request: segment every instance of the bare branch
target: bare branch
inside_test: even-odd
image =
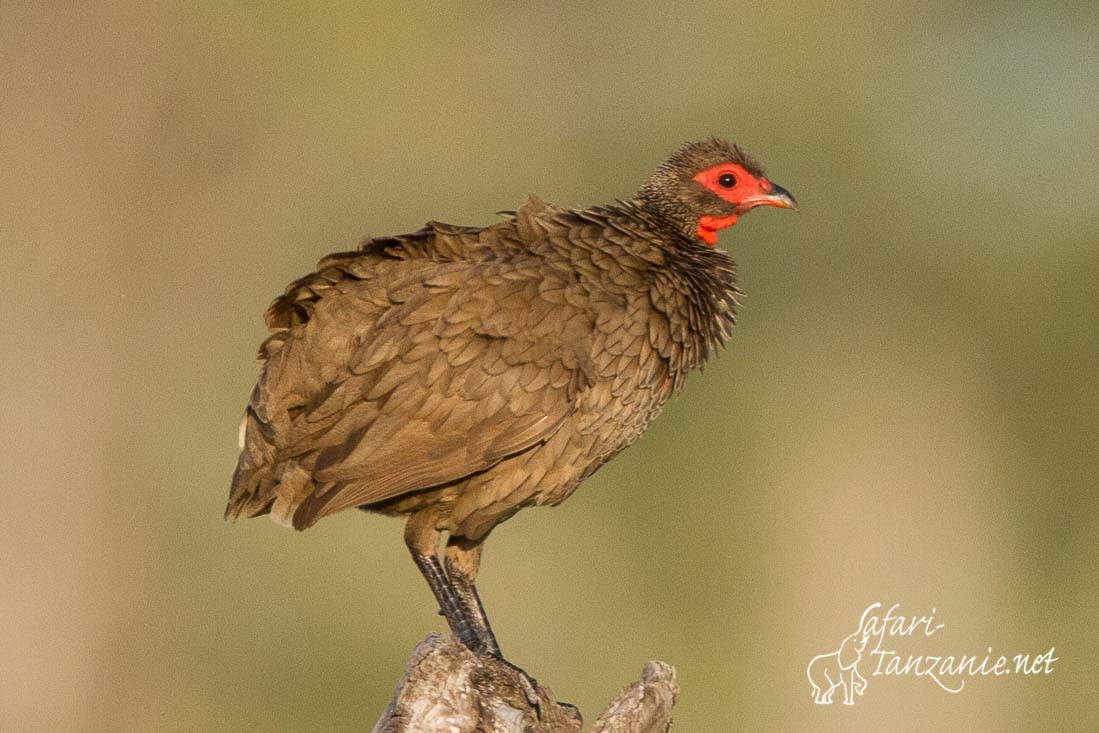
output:
[[[580,733],[582,726],[581,716],[575,707],[555,700],[551,690],[537,683],[521,670],[503,661],[475,654],[455,640],[431,634],[417,646],[391,703],[373,729],[375,733]],[[678,693],[674,668],[664,662],[650,662],[645,667],[641,680],[630,685],[611,703],[592,729],[592,733],[666,733],[671,724],[671,710]]]

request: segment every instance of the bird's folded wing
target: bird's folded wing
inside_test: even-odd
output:
[[[334,465],[316,469],[312,477],[320,489],[307,497],[295,511],[294,526],[307,526],[322,516],[348,508],[381,502],[420,489],[442,486],[488,469],[506,457],[522,452],[552,436],[572,411],[572,406],[560,400],[544,414],[512,415],[506,409],[472,422],[468,414],[477,406],[463,401],[454,401],[453,419],[436,427],[431,417],[394,419],[382,417],[374,421],[361,440],[345,459]]]
[[[575,409],[577,395],[587,383],[586,340],[592,327],[585,309],[569,302],[569,285],[552,274],[504,265],[421,265],[407,262],[377,265],[372,277],[333,283],[330,291],[312,306],[309,321],[281,335],[266,354],[267,362],[251,409],[273,436],[279,462],[292,461],[311,474],[308,490],[292,499],[293,524],[300,529],[340,509],[383,502],[407,493],[448,484],[477,473],[550,438]]]

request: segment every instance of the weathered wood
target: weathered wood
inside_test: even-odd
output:
[[[671,728],[673,707],[680,691],[676,681],[676,669],[663,661],[650,661],[645,666],[640,680],[629,685],[608,707],[592,728],[591,733],[666,733]]]
[[[373,733],[577,733],[582,729],[581,715],[575,707],[555,701],[551,690],[535,682],[519,669],[503,661],[475,654],[454,639],[432,634],[418,644],[389,706],[373,729]],[[595,723],[591,733],[666,733],[671,725],[671,711],[678,694],[674,667],[655,660],[645,666],[641,680],[628,685]]]

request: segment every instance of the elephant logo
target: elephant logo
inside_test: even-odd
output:
[[[843,687],[843,701],[845,705],[853,705],[855,695],[863,696],[867,682],[857,668],[872,633],[871,629],[864,628],[867,615],[877,604],[866,609],[855,632],[846,637],[836,651],[818,655],[810,660],[806,670],[812,689],[813,700],[817,704],[831,704],[837,688]]]

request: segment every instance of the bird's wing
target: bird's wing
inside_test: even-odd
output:
[[[244,451],[227,514],[260,513],[272,506],[301,529],[340,509],[386,501],[406,493],[457,481],[550,438],[573,411],[578,393],[588,384],[587,343],[592,326],[579,286],[530,257],[479,263],[369,258],[328,262],[313,285],[299,287],[309,318],[295,324],[292,297],[267,316],[279,330],[260,351],[266,361],[248,412]]]

